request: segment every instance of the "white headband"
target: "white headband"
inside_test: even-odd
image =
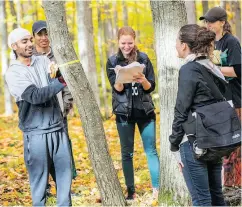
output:
[[[21,28],[17,28],[12,31],[10,33],[8,37],[8,45],[12,50],[12,44],[13,44],[22,39],[26,36],[32,35],[31,34],[28,30]]]

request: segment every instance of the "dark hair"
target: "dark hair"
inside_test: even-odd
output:
[[[18,56],[17,53],[14,49],[13,52],[16,57],[17,60]]]
[[[223,30],[225,33],[229,33],[232,34],[232,30],[231,26],[227,20],[226,19],[224,26],[223,25]]]
[[[122,35],[129,35],[133,37],[134,39],[136,38],[136,34],[134,30],[130,27],[129,26],[125,26],[121,28],[118,31],[118,41]],[[135,45],[131,52],[130,53],[127,59],[128,59],[128,63],[131,63],[137,60],[137,51],[138,49],[136,45]],[[121,53],[120,49],[119,50]]]
[[[215,39],[216,35],[214,32],[208,30],[207,28],[199,26],[196,24],[189,24],[182,27],[181,28],[179,32],[179,37],[180,41],[187,44],[191,51],[193,53],[197,55],[199,53],[204,54],[202,55],[210,56],[211,52],[212,49],[213,51],[213,47],[212,43]]]

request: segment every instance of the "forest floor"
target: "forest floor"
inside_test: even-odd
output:
[[[1,151],[0,156],[0,162],[1,166],[0,175],[0,193],[1,197],[0,202],[0,206],[14,206],[18,205],[30,206],[31,204],[30,186],[29,185],[28,176],[24,162],[23,153],[23,140],[21,131],[18,128],[18,121],[17,112],[11,117],[0,116],[0,147]],[[88,151],[80,119],[80,117],[70,116],[68,121],[70,138],[71,138],[75,163],[78,175],[72,184],[72,195],[73,206],[102,205],[97,201],[100,197],[94,175],[89,158]],[[152,191],[149,173],[141,139],[137,129],[136,128],[135,143],[134,162],[136,190],[138,195],[134,203],[130,203],[133,205],[157,205],[157,202],[152,200]],[[110,119],[103,122],[110,154],[111,156],[121,184],[124,193],[126,194],[121,162],[120,145],[115,123],[115,118],[113,115]],[[51,183],[51,191],[52,197],[48,198],[47,205],[55,205],[56,199],[55,197],[56,193],[53,180]],[[159,126],[159,116],[157,116],[157,142],[158,154],[159,152],[159,145],[160,139],[158,139],[160,133]]]

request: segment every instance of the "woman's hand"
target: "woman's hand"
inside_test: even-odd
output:
[[[134,82],[141,83],[143,87],[144,90],[149,90],[151,86],[150,82],[148,81],[143,73],[139,72],[138,75],[134,75],[133,78],[134,78]]]
[[[173,155],[178,163],[179,167],[179,171],[182,172],[182,169],[184,166],[181,160],[181,158],[180,151],[175,151],[177,152],[172,152]]]
[[[115,89],[120,92],[124,89],[124,85],[121,83],[115,83],[114,86]]]
[[[134,80],[134,82],[141,83],[142,85],[142,83],[147,81],[147,80],[144,74],[139,72],[138,73],[138,74],[133,76]]]

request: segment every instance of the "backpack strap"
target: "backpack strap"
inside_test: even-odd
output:
[[[223,96],[218,87],[215,83],[211,77],[207,68],[199,63],[194,61],[197,64],[199,64],[199,67],[198,67],[202,74],[202,75],[206,81],[213,95],[217,101],[225,100],[224,96]]]
[[[111,55],[113,56],[109,57],[109,59],[113,67],[115,67],[117,64],[117,56],[115,55]]]

